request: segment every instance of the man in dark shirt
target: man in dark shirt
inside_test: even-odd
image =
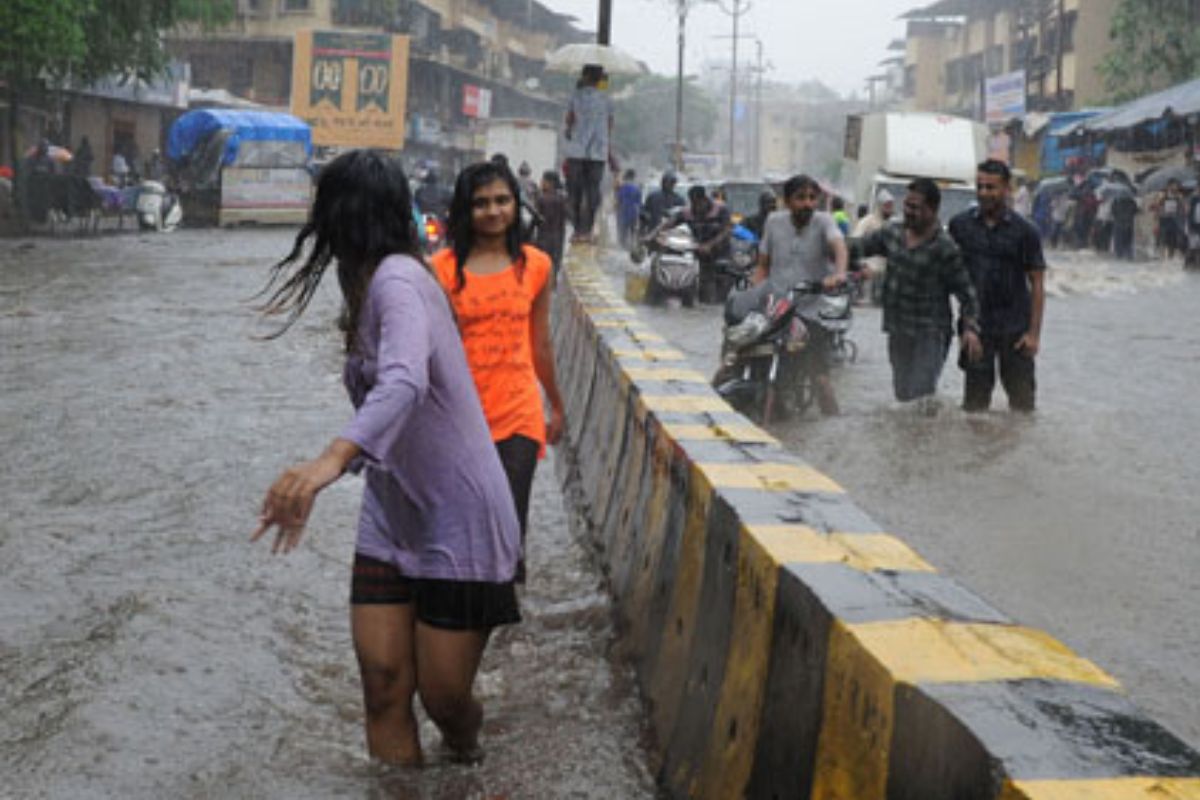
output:
[[[1046,266],[1039,236],[1031,224],[1009,208],[1011,174],[1007,164],[991,159],[980,164],[977,173],[978,206],[955,217],[949,225],[950,234],[960,248],[980,302],[982,359],[959,362],[964,371],[964,409],[972,413],[989,409],[997,367],[1012,410],[1027,412],[1034,411],[1036,388],[1034,360],[1039,350],[1045,297],[1044,280]]]
[[[733,226],[730,212],[726,206],[710,198],[703,186],[692,186],[688,193],[688,206],[675,211],[659,227],[667,227],[683,223],[688,225],[697,243],[696,254],[699,264],[698,295],[701,303],[723,303],[726,288],[718,284],[717,261],[730,258],[730,242]]]
[[[910,183],[903,205],[904,226],[886,225],[867,235],[857,244],[864,256],[887,258],[882,293],[883,329],[888,335],[889,358],[893,372],[893,387],[896,398],[902,402],[934,396],[953,333],[949,296],[958,298],[960,310],[959,326],[966,360],[977,359],[982,349],[977,335],[978,305],[970,277],[963,265],[959,251],[938,222],[941,194],[936,184],[925,178]]]
[[[567,202],[562,192],[562,186],[558,173],[549,169],[543,174],[539,193],[536,200],[536,207],[542,221],[538,227],[535,244],[551,257],[555,277],[561,267],[565,241],[565,230],[567,215]]]
[[[677,179],[675,173],[670,170],[663,174],[660,184],[660,188],[651,193],[646,199],[642,207],[641,218],[641,230],[644,235],[656,229],[666,216],[675,209],[684,205],[685,201],[675,190]]]

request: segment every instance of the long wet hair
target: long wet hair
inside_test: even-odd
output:
[[[512,193],[514,204],[514,220],[505,233],[505,247],[516,268],[518,281],[522,280],[525,261],[522,245],[520,188],[516,177],[508,166],[494,161],[472,164],[458,174],[448,215],[447,235],[456,260],[456,278],[454,292],[464,289],[466,280],[465,265],[476,242],[472,221],[472,210],[474,195],[480,188],[498,180],[503,181]]]
[[[408,180],[399,162],[369,150],[356,150],[340,155],[323,169],[317,183],[316,196],[308,220],[298,234],[291,252],[273,267],[267,284],[261,293],[270,295],[257,309],[266,316],[287,315],[284,324],[268,338],[280,336],[299,318],[313,297],[330,262],[337,261],[337,275],[344,302],[337,326],[344,334],[347,353],[354,349],[358,323],[371,279],[380,262],[391,254],[404,254],[424,264],[414,220]],[[310,238],[312,243],[307,256],[301,260]]]

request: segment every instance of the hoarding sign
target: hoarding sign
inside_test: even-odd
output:
[[[398,150],[404,147],[409,49],[409,37],[381,34],[316,31],[302,31],[295,35],[291,111],[311,125],[313,143],[320,146],[369,147]]]
[[[463,88],[463,102],[462,111],[465,117],[484,119],[490,117],[490,111],[492,92],[488,89],[466,83]]]
[[[1026,112],[1026,72],[1021,70],[985,80],[984,90],[985,117],[988,124],[1002,124],[1014,118],[1023,116]]]

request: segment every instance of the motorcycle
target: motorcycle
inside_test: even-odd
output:
[[[135,203],[135,211],[139,226],[142,230],[153,230],[159,232],[171,232],[181,224],[183,216],[182,207],[177,196],[168,190],[162,182],[146,180],[139,185]]]
[[[808,343],[810,326],[819,325],[829,333],[832,359],[853,360],[858,349],[846,336],[851,321],[851,300],[855,281],[850,281],[828,291],[821,282],[803,282],[780,297],[767,282],[733,292],[727,303],[720,365],[711,383],[717,392],[738,411],[769,425],[777,417],[781,401],[791,400],[790,405],[797,414],[803,413],[815,399],[814,377],[805,371],[785,383],[780,378],[784,361],[797,358]],[[801,300],[814,295],[819,295],[815,318],[804,319],[798,311]]]
[[[447,228],[446,224],[438,215],[426,213],[421,215],[425,241],[426,254],[432,254],[446,246]]]
[[[694,306],[697,298],[699,278],[699,261],[696,253],[697,243],[689,227],[684,223],[662,231],[648,243],[651,255],[649,282],[646,295],[649,303],[657,305],[672,297],[678,297],[684,306],[689,308]]]

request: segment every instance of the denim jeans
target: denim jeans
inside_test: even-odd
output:
[[[903,402],[935,394],[939,378],[946,359],[950,338],[948,333],[940,330],[927,330],[913,335],[901,333],[890,333],[888,341],[889,357],[893,373],[893,386],[896,399]]]

